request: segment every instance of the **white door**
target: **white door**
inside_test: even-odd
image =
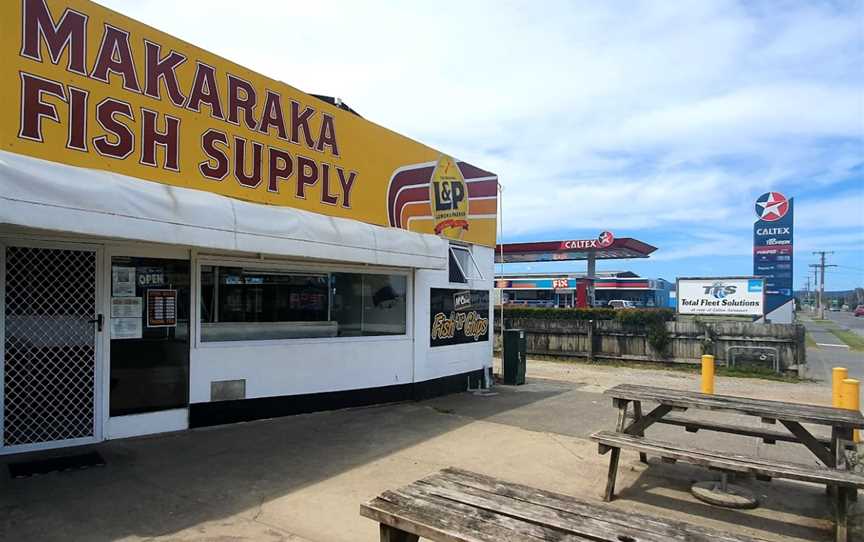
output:
[[[0,397],[2,406],[0,454],[90,443],[100,439],[98,388],[99,342],[95,339],[102,326],[97,293],[100,250],[79,245],[10,245],[0,245],[3,254],[0,270],[0,307],[2,314],[0,333],[3,344],[3,357],[0,367]]]

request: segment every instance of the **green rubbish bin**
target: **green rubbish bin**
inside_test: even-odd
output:
[[[503,344],[503,383],[510,385],[521,385],[525,383],[526,367],[526,346],[527,344],[525,331],[520,329],[507,329],[504,331]]]

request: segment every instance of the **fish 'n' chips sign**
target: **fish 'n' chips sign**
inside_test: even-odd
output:
[[[458,161],[285,84],[267,78],[86,0],[7,0],[0,8],[0,104],[0,149],[84,168],[105,170],[160,183],[204,190],[259,203],[287,206],[425,233],[436,233],[493,246],[495,242],[495,175]],[[406,189],[422,186],[424,198]]]
[[[430,295],[430,346],[435,347],[462,344],[469,344],[489,340],[489,290],[462,290],[439,288],[431,288]]]

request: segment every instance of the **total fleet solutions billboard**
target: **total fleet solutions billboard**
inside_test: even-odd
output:
[[[677,283],[677,313],[684,315],[747,316],[756,317],[763,316],[765,307],[764,284],[763,279],[754,277],[706,277],[704,278],[678,278]]]
[[[758,218],[754,224],[753,275],[765,279],[765,310],[764,317],[757,320],[775,323],[792,323],[794,310],[793,289],[793,200],[778,192],[766,192],[755,201],[755,210]]]

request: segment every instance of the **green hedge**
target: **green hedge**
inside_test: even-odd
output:
[[[504,307],[504,318],[548,319],[567,320],[616,320],[626,325],[643,326],[652,323],[670,321],[674,319],[675,313],[672,309],[621,309],[597,308],[574,309],[554,308]]]

